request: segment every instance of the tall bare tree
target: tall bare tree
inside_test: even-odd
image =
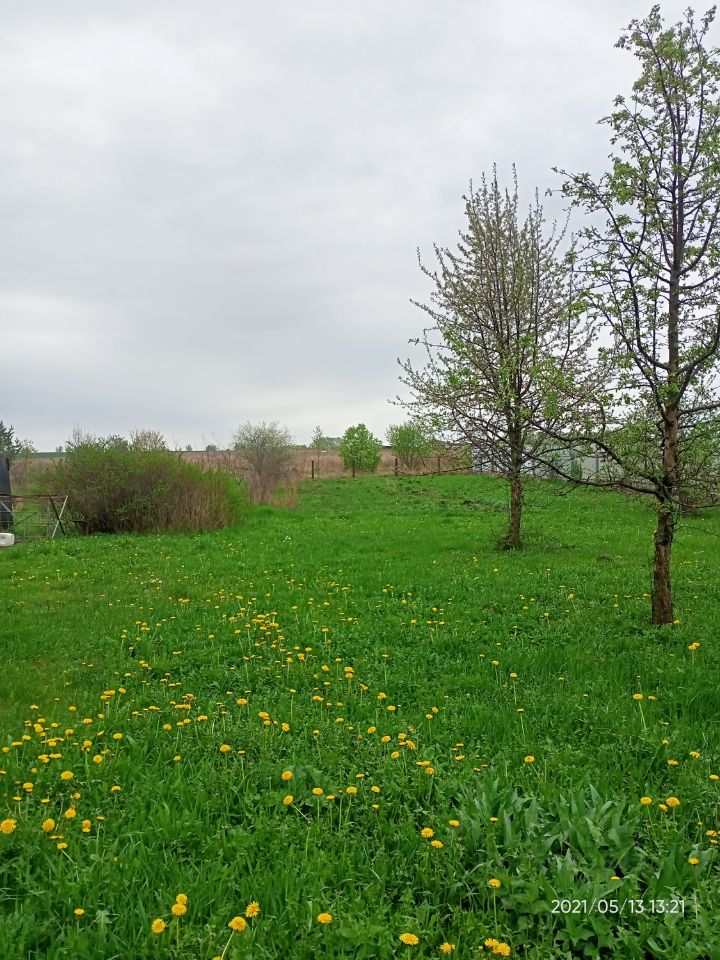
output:
[[[310,445],[316,454],[317,462],[317,471],[319,472],[322,454],[327,448],[326,439],[321,428],[318,424],[314,429],[311,439]]]
[[[717,485],[718,461],[720,310],[720,54],[705,43],[714,15],[714,7],[698,23],[689,8],[683,20],[666,29],[656,5],[645,20],[632,20],[616,45],[637,57],[641,71],[630,98],[617,97],[614,111],[602,121],[611,128],[611,169],[597,180],[587,173],[565,175],[564,194],[591,217],[576,266],[585,288],[586,308],[607,334],[599,360],[604,369],[604,390],[580,392],[560,377],[556,399],[567,420],[553,435],[602,453],[609,475],[597,482],[619,485],[654,497],[658,507],[654,544],[652,623],[672,623],[674,616],[671,586],[671,553],[678,510],[689,502],[712,499],[712,484]]]
[[[233,437],[232,450],[240,454],[249,469],[251,494],[256,502],[267,503],[275,487],[290,476],[293,454],[293,446],[292,437],[287,429],[281,426],[275,421],[270,423],[264,422],[257,424],[247,422],[240,426]]]
[[[426,348],[426,367],[416,370],[410,361],[399,361],[402,369],[401,381],[410,388],[412,399],[399,402],[446,437],[473,447],[477,456],[493,461],[510,482],[509,524],[502,545],[507,549],[520,548],[524,472],[547,443],[537,428],[547,420],[552,427],[557,415],[545,401],[543,371],[550,362],[556,372],[571,368],[586,351],[591,334],[571,308],[568,264],[558,253],[565,232],[554,229],[545,237],[543,210],[536,195],[524,221],[520,220],[517,178],[513,169],[513,191],[501,190],[495,169],[490,183],[483,174],[480,187],[464,198],[467,227],[460,233],[457,251],[434,246],[437,269],[419,265],[433,285],[430,305],[413,301],[435,321],[414,343]]]

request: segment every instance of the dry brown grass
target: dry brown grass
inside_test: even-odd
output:
[[[279,506],[293,506],[297,501],[299,483],[312,476],[314,463],[314,474],[317,479],[351,477],[351,471],[344,468],[341,457],[336,450],[323,451],[320,456],[314,448],[296,448],[288,477],[279,486],[270,498],[271,504]],[[375,474],[379,476],[445,474],[466,471],[458,454],[433,455],[425,458],[415,471],[404,470],[393,449],[382,448],[381,459]],[[182,460],[197,464],[207,469],[221,469],[246,482],[253,501],[257,502],[260,491],[256,489],[248,464],[239,453],[232,451],[182,451],[177,454]],[[61,457],[23,457],[11,463],[11,481],[14,492],[23,492],[29,484],[38,489],[43,486],[43,476]]]

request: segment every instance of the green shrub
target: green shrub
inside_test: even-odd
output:
[[[389,426],[386,436],[389,444],[397,455],[403,468],[409,470],[415,470],[424,465],[424,458],[431,454],[433,447],[433,439],[427,429],[421,423],[410,421],[403,424]]]
[[[70,447],[64,460],[57,464],[50,478],[51,489],[59,494],[69,494],[68,508],[72,516],[81,522],[87,533],[135,532],[140,533],[160,531],[191,532],[216,529],[241,521],[250,508],[246,488],[224,472],[205,470],[198,466],[184,461],[171,452],[163,449],[141,449],[119,437],[87,439]]]
[[[357,426],[347,428],[341,440],[339,447],[339,452],[345,468],[353,470],[354,476],[356,469],[372,472],[376,469],[380,461],[381,442],[373,436],[364,424],[360,422]]]

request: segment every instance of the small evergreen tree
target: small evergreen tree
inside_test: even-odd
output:
[[[21,453],[22,449],[22,442],[16,437],[12,426],[7,426],[0,420],[0,455],[11,459]]]

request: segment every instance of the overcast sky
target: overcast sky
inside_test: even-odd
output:
[[[647,15],[651,3],[634,0],[443,0],[308,0],[265,4],[231,0],[0,1],[0,419],[44,451],[65,443],[75,424],[100,436],[144,427],[162,431],[171,446],[226,445],[240,423],[277,420],[304,443],[317,423],[331,437],[362,420],[382,439],[389,424],[403,421],[403,411],[387,403],[400,391],[397,358],[409,356],[408,339],[421,333],[424,315],[409,299],[426,299],[429,285],[418,268],[416,250],[432,263],[432,244],[453,245],[464,220],[463,193],[497,162],[501,182],[509,182],[514,161],[523,198],[561,183],[551,168],[603,170],[609,147],[606,128],[597,124],[618,93],[628,93],[638,70],[633,56],[613,46],[630,19]],[[686,3],[662,4],[668,22],[678,20]],[[545,201],[548,214],[560,215],[559,201]]]

